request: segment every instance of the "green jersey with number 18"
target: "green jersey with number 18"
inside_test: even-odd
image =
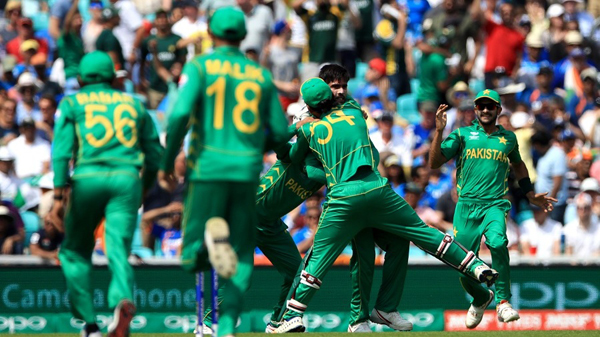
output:
[[[286,119],[277,96],[277,92],[269,72],[254,62],[248,59],[235,47],[223,46],[215,49],[213,53],[196,57],[185,65],[179,85],[179,96],[169,120],[167,145],[165,157],[163,161],[163,169],[168,172],[172,171],[174,159],[179,152],[181,143],[186,133],[188,122],[191,126],[191,135],[188,158],[188,179],[194,181],[228,181],[251,182],[257,181],[262,167],[262,160],[267,137],[274,146],[283,144],[291,138]]]

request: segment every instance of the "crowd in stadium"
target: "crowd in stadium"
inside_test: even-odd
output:
[[[517,135],[521,154],[537,191],[547,191],[558,200],[552,213],[530,207],[514,179],[509,178],[506,184],[513,207],[508,222],[509,247],[512,253],[541,259],[570,254],[579,262],[600,256],[600,73],[600,1],[596,0],[324,0],[157,0],[8,0],[0,22],[0,54],[2,70],[0,84],[0,254],[28,254],[55,259],[64,231],[46,217],[52,205],[52,151],[53,127],[61,97],[78,92],[78,65],[83,55],[97,49],[109,53],[118,72],[114,85],[143,101],[163,136],[166,129],[165,121],[177,97],[177,81],[184,64],[198,54],[210,52],[211,42],[206,29],[209,13],[221,6],[238,5],[246,15],[248,33],[241,46],[242,52],[271,71],[282,105],[290,117],[302,109],[299,87],[304,80],[318,75],[320,65],[335,62],[343,65],[350,72],[349,92],[368,114],[371,139],[381,155],[380,171],[427,224],[450,234],[457,197],[455,162],[432,171],[428,165],[429,146],[435,127],[435,113],[439,104],[450,104],[446,134],[475,120],[473,94],[485,88],[493,88],[501,95],[503,111],[497,122]],[[140,257],[158,256],[173,257],[180,255],[185,158],[183,151],[176,161],[175,172],[181,184],[172,195],[156,185],[145,200],[132,250]],[[327,191],[322,190],[284,218],[301,254],[310,248]],[[277,160],[275,154],[265,154],[265,171]],[[96,253],[103,255],[102,235],[97,236]],[[410,256],[422,257],[426,254],[414,247]],[[472,155],[483,157],[491,155],[484,152]]]

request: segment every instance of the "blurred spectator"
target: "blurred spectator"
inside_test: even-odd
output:
[[[273,13],[268,7],[254,0],[237,0],[237,4],[244,13],[245,13],[247,33],[240,45],[240,51],[245,52],[251,50],[255,51],[259,56],[265,46],[269,40],[274,24]]]
[[[58,55],[63,61],[64,65],[65,91],[66,95],[75,93],[79,88],[79,84],[77,79],[77,75],[79,70],[79,63],[84,54],[84,45],[81,37],[83,21],[81,15],[78,10],[78,0],[74,0],[64,20],[64,26],[58,39],[57,44]]]
[[[444,132],[445,135],[449,135],[452,131],[461,127],[471,126],[476,117],[474,108],[473,97],[468,97],[461,100],[457,107],[450,109],[453,113],[448,115],[448,123]],[[450,117],[450,116],[452,116],[452,122]]]
[[[160,209],[157,209],[144,213],[143,221],[148,221],[152,223],[151,232],[151,236],[159,240],[162,255],[167,258],[171,258],[180,256],[181,252],[182,239],[181,224],[181,219],[183,206],[180,200],[172,203],[165,207]],[[151,215],[156,215],[155,217],[151,217]],[[161,213],[158,211],[164,211]]]
[[[565,255],[574,256],[580,259],[592,259],[597,257],[600,253],[600,227],[598,223],[598,218],[592,215],[592,198],[587,194],[581,193],[576,198],[574,203],[577,209],[577,215],[575,219],[567,224],[564,229],[565,241]]]
[[[532,126],[534,120],[526,111],[515,111],[510,118],[510,122],[513,129],[519,145],[519,153],[528,170],[530,179],[532,182],[536,182],[537,175],[535,167],[533,163],[531,138],[535,132]]]
[[[561,247],[562,225],[558,222],[549,218],[547,213],[542,209],[532,205],[534,218],[524,221],[522,225],[520,239],[522,254],[525,256],[532,256],[543,259],[561,255]]]
[[[19,132],[18,124],[16,122],[16,112],[17,102],[14,100],[9,98],[4,101],[0,107],[0,144],[5,145],[12,140],[18,137],[20,133]]]
[[[582,92],[573,94],[567,102],[567,111],[569,114],[571,122],[576,125],[583,113],[594,108],[596,98],[600,97],[598,89],[598,73],[596,69],[592,67],[589,67],[582,71],[580,75],[582,83]]]
[[[183,39],[179,41],[178,47],[185,46],[187,47],[187,61],[191,60],[194,56],[202,53],[211,47],[211,42],[207,32],[207,24],[204,18],[199,15],[198,4],[192,0],[185,0],[180,2],[183,8],[183,17],[172,26],[172,32],[178,35]]]
[[[361,26],[361,18],[359,10],[356,5],[355,1],[346,0],[344,4],[347,8],[343,15],[338,32],[338,36],[336,48],[338,53],[338,58],[341,65],[348,70],[351,78],[355,77],[356,73],[356,67],[357,53],[355,37],[355,30]]]
[[[47,259],[57,259],[60,245],[62,243],[64,235],[55,224],[51,221],[49,216],[46,216],[44,220],[43,228],[31,235],[29,247],[31,255],[41,257]]]
[[[89,8],[89,14],[92,18],[84,24],[82,32],[82,38],[84,42],[84,49],[86,53],[96,50],[96,42],[103,30],[103,19],[102,15],[104,6],[100,0],[91,0]],[[81,12],[82,16],[85,13]]]
[[[304,216],[305,222],[304,227],[297,231],[293,235],[293,239],[300,253],[303,254],[307,252],[312,246],[314,241],[314,236],[317,230],[319,223],[319,219],[321,215],[321,207],[309,207],[306,211]]]
[[[5,255],[19,255],[23,253],[23,240],[24,236],[22,232],[22,219],[21,222],[21,230],[19,230],[16,219],[16,217],[20,218],[17,211],[5,205],[0,205],[0,254]]]
[[[10,41],[18,36],[18,22],[21,17],[22,11],[21,2],[17,0],[9,0],[6,4],[4,10],[4,14],[6,22],[0,30],[0,46],[4,46]]]
[[[393,190],[400,195],[400,187],[407,183],[406,178],[403,170],[401,161],[396,155],[392,154],[387,157],[384,162],[385,176],[390,184]]]
[[[18,36],[8,42],[6,46],[6,52],[16,58],[18,63],[22,63],[24,59],[20,51],[21,45],[24,42],[28,40],[36,40],[39,46],[37,52],[35,56],[39,59],[41,63],[45,63],[47,59],[48,55],[48,45],[46,40],[38,38],[34,36],[33,23],[31,19],[23,17],[19,19],[18,24]]]
[[[566,14],[573,17],[578,23],[578,25],[581,31],[582,35],[589,37],[592,35],[592,29],[594,25],[594,17],[584,10],[580,10],[579,5],[583,3],[583,0],[563,0],[562,3],[564,7]]]
[[[567,171],[567,157],[561,145],[552,146],[551,141],[551,136],[545,132],[538,132],[532,136],[531,140],[534,150],[541,156],[536,165],[537,179],[535,183],[535,189],[536,193],[543,193],[548,192],[548,195],[559,200],[554,206],[554,210],[550,214],[552,219],[562,223],[566,206],[568,184],[564,176]]]
[[[56,101],[52,95],[45,95],[40,98],[38,105],[42,116],[42,120],[36,122],[36,126],[38,130],[38,133],[42,139],[52,142],[53,138],[54,119],[57,107]]]
[[[319,71],[319,65],[325,63],[336,62],[336,49],[338,29],[343,15],[342,12],[346,10],[346,7],[342,5],[331,5],[330,0],[316,0],[316,9],[307,9],[305,6],[306,0],[296,0],[293,4],[293,8],[297,14],[305,22],[307,31],[309,55],[308,56],[308,63],[304,65],[301,76],[302,80],[317,76]],[[349,0],[342,0],[342,3],[347,3]]]
[[[396,111],[396,100],[397,98],[395,90],[391,87],[390,78],[386,74],[386,62],[380,58],[375,58],[368,62],[368,68],[365,76],[366,84],[360,91],[357,99],[365,98],[375,92],[372,88],[376,88],[378,100],[382,103],[384,110],[389,111]]]
[[[423,221],[423,222],[429,226],[440,229],[440,230],[445,232],[451,230],[451,227],[447,228],[443,226],[445,224],[439,214],[437,213],[431,208],[427,206],[420,206],[419,202],[423,193],[423,188],[415,182],[410,182],[406,184],[405,190],[405,194],[404,198],[409,205],[414,209],[417,214]]]
[[[20,50],[23,61],[17,64],[13,70],[13,74],[17,79],[23,72],[28,72],[37,78],[37,74],[33,62],[40,60],[35,60],[32,58],[36,55],[38,48],[39,50],[39,45],[36,40],[31,39],[23,42],[20,47]]]
[[[162,10],[156,13],[155,23],[156,29],[156,34],[147,38],[142,42],[141,53],[141,64],[140,73],[145,74],[146,62],[151,61],[153,57],[158,57],[158,60],[162,66],[170,72],[172,76],[178,78],[181,73],[182,66],[185,61],[187,51],[184,46],[177,47],[179,41],[182,38],[172,33],[168,19],[168,13]],[[167,84],[158,74],[153,64],[150,64],[148,71],[148,86],[147,84],[148,105],[150,109],[156,109],[169,90]]]
[[[438,106],[436,102],[430,101],[424,101],[419,106],[419,111],[422,117],[420,123],[411,125],[407,130],[407,138],[412,150],[413,165],[420,165],[424,163],[425,157],[429,152],[431,136],[435,128],[435,116]]]
[[[49,172],[50,168],[51,150],[50,143],[37,136],[36,128],[36,124],[34,120],[30,118],[25,118],[20,125],[20,129],[21,135],[8,143],[8,149],[15,159],[15,172],[18,178],[22,179],[27,178],[31,178],[35,176]]]
[[[594,108],[585,112],[579,120],[578,124],[581,129],[586,136],[586,140],[590,142],[592,148],[596,148],[600,147],[600,97],[597,97],[594,102]]]
[[[542,32],[542,39],[546,50],[549,50],[549,58],[550,62],[555,63],[559,61],[563,57],[560,52],[561,47],[563,44],[567,32],[565,28],[564,19],[564,7],[561,5],[556,3],[549,6],[546,12],[546,15],[549,21],[548,29]]]
[[[498,68],[504,69],[507,76],[516,78],[522,57],[523,45],[525,38],[518,31],[515,26],[515,20],[514,5],[509,2],[501,2],[500,9],[501,24],[496,23],[493,18],[493,13],[496,2],[495,0],[491,0],[487,2],[487,11],[481,18],[483,24],[483,28],[487,35],[485,42],[487,50],[485,68],[485,84],[486,88],[495,88],[492,82],[494,71]],[[474,16],[478,15],[478,6],[474,4]],[[478,3],[480,0],[475,0],[474,3]]]
[[[287,22],[283,21],[278,21],[273,28],[273,35],[270,42],[265,47],[261,55],[262,59],[261,64],[266,68],[272,72],[274,84],[278,90],[280,102],[285,111],[291,103],[298,101],[300,94],[300,77],[298,67],[300,60],[296,52],[287,46],[291,37],[291,30]]]
[[[391,88],[395,91],[396,97],[411,93],[410,80],[410,74],[414,73],[414,66],[412,62],[412,56],[405,39],[408,18],[406,13],[395,0],[382,0],[380,3],[383,11],[381,21],[377,24],[373,33],[375,38],[379,45],[379,56],[386,61],[386,73],[389,79]]]
[[[0,85],[0,89],[4,89],[8,91],[10,89],[16,84],[16,79],[13,74],[13,71],[17,63],[17,61],[15,57],[11,55],[5,55],[2,60],[2,76]]]
[[[109,54],[109,55],[113,61],[116,70],[124,69],[125,62],[122,47],[119,41],[114,34],[113,30],[120,24],[120,18],[117,9],[113,7],[107,7],[102,10],[103,29],[95,42],[96,50],[103,51]]]
[[[525,99],[531,106],[537,121],[541,123],[547,130],[551,130],[554,122],[549,115],[548,106],[548,101],[554,98],[560,98],[557,90],[552,88],[553,71],[550,64],[542,64],[536,77],[536,88],[527,95]]]
[[[512,114],[512,112],[516,110],[517,102],[516,96],[525,90],[526,85],[523,83],[516,83],[510,78],[505,78],[498,82],[498,86],[496,90],[500,96],[502,104],[502,113],[507,114]]]
[[[110,3],[118,10],[120,19],[119,24],[112,31],[119,41],[122,48],[124,59],[128,61],[131,65],[135,64],[137,57],[137,52],[145,35],[145,31],[143,25],[143,19],[133,2],[129,0],[110,0]]]
[[[17,91],[21,96],[21,100],[17,103],[16,112],[17,123],[21,124],[24,119],[31,118],[37,121],[42,120],[42,116],[36,101],[36,94],[40,88],[42,83],[35,76],[28,72],[26,72],[20,76],[16,86]]]
[[[2,196],[2,200],[13,201],[19,191],[19,186],[21,185],[21,181],[16,176],[14,172],[14,157],[6,146],[0,146],[0,195]]]
[[[453,226],[454,216],[458,199],[458,194],[456,176],[456,169],[454,169],[451,174],[451,178],[452,184],[450,189],[440,196],[437,202],[436,206],[436,210],[437,214],[441,217],[442,221],[442,226],[446,228],[452,228]]]
[[[375,0],[350,0],[357,7],[359,12],[361,25],[355,29],[355,36],[357,55],[362,62],[367,62],[374,57],[375,57],[376,53],[373,34],[374,28],[374,20],[376,8]],[[428,1],[422,1],[426,3]]]
[[[426,206],[431,208],[436,209],[438,199],[445,193],[453,187],[452,183],[451,178],[446,175],[443,175],[441,169],[431,169],[429,172],[429,178],[427,182],[424,186],[424,192],[421,198],[420,205]]]
[[[393,133],[394,119],[394,115],[389,113],[383,113],[377,120],[378,130],[371,134],[371,139],[375,147],[380,153],[387,152],[391,153],[398,158],[403,166],[412,166],[412,158],[410,150],[411,148],[409,142],[408,144],[402,134]]]
[[[536,86],[536,76],[539,72],[541,64],[544,60],[543,56],[544,46],[541,35],[536,32],[528,34],[525,41],[526,47],[526,56],[522,59],[519,71],[518,72],[518,83],[524,83],[529,90],[533,90]]]
[[[426,101],[431,101],[437,104],[445,103],[445,96],[446,92],[451,86],[453,82],[459,74],[454,66],[454,72],[450,74],[448,65],[446,62],[446,54],[449,52],[454,32],[448,29],[435,38],[435,43],[429,42],[438,48],[430,54],[423,54],[420,60],[419,67],[419,81],[420,85],[417,94],[417,102],[420,104]]]
[[[592,177],[584,178],[579,187],[580,194],[576,195],[574,200],[576,200],[578,195],[581,194],[586,194],[590,196],[592,201],[592,213],[596,218],[600,213],[600,185],[596,179]],[[576,204],[572,202],[568,204],[565,213],[565,224],[569,223],[575,220],[577,215],[577,211]]]

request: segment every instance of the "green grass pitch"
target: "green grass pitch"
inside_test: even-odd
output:
[[[565,337],[576,336],[581,337],[594,336],[598,336],[598,331],[572,331],[565,330],[561,331],[478,331],[456,332],[412,332],[400,333],[404,336],[413,335],[419,337],[507,337],[511,336],[528,337]],[[78,337],[78,334],[15,334],[14,337]],[[133,337],[177,337],[192,336],[192,334],[147,334],[140,333],[130,335]],[[330,332],[326,333],[309,333],[309,337],[340,337],[342,336],[349,337],[357,334]],[[378,336],[385,337],[398,336],[399,332],[383,332],[381,333],[374,333],[368,334],[362,333],[358,335],[362,337],[374,337]],[[236,335],[240,337],[252,337],[265,336],[265,333],[242,333]],[[293,334],[287,336],[301,336],[305,334]],[[211,335],[205,335],[205,337],[209,337]]]

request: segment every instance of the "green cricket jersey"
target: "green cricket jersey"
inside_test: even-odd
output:
[[[73,178],[77,178],[80,170],[88,164],[97,164],[106,165],[107,169],[116,167],[131,166],[139,169],[143,166],[148,182],[153,181],[158,168],[158,163],[162,154],[162,148],[159,141],[158,133],[150,116],[139,101],[130,96],[111,88],[109,84],[102,83],[84,86],[77,94],[66,96],[59,105],[59,116],[55,126],[55,134],[53,148],[54,183],[56,187],[62,187],[66,184],[69,173],[69,162],[73,156],[76,160]],[[90,175],[89,170],[85,170],[85,175]]]
[[[166,69],[170,69],[177,62],[182,64],[186,61],[187,49],[185,48],[177,48],[177,43],[182,37],[172,33],[163,37],[155,35],[150,36],[143,41],[140,49],[141,51],[141,59],[145,61],[150,52],[148,48],[149,41],[157,40],[156,48],[157,50],[157,55],[160,62]],[[162,93],[168,93],[168,84],[158,76],[152,63],[149,61],[148,73],[149,87],[152,89]]]
[[[324,11],[319,10],[311,11],[301,8],[298,13],[306,25],[308,34],[309,56],[309,62],[321,63],[330,62],[334,62],[337,54],[335,49],[337,41],[338,30],[342,17],[344,8],[340,6],[331,6],[330,10]]]
[[[58,56],[63,59],[64,65],[65,78],[68,79],[77,77],[79,69],[79,63],[85,54],[83,41],[79,34],[69,32],[61,34],[61,35],[57,42]]]
[[[339,183],[346,182],[357,173],[358,168],[369,165],[375,172],[377,168],[376,151],[370,140],[367,127],[360,106],[348,102],[342,106],[335,107],[318,121],[303,125],[298,132],[298,140],[290,150],[290,160],[296,164],[302,162],[308,153],[313,152],[324,168],[328,189]]]
[[[266,232],[271,232],[279,230],[269,226],[288,213],[321,188],[324,184],[309,179],[306,174],[302,172],[302,165],[298,165],[277,161],[261,179],[257,191],[256,208],[259,218],[259,230]]]
[[[498,130],[488,136],[476,118],[471,126],[460,128],[454,131],[442,142],[441,147],[442,154],[448,159],[456,157],[457,173],[457,188],[459,197],[484,200],[495,200],[504,197],[509,189],[507,181],[511,163],[517,163],[521,162],[516,136],[513,132],[505,130],[502,126],[498,125]]]
[[[247,58],[235,47],[222,46],[215,49],[213,53],[195,57],[184,66],[183,74],[180,80],[179,96],[169,119],[166,153],[163,162],[163,169],[168,172],[172,171],[175,158],[180,151],[181,145],[189,124],[192,130],[188,158],[188,179],[195,181],[226,181],[257,182],[261,168],[266,139],[273,146],[284,144],[293,136],[288,131],[287,121],[278,98],[277,91],[267,70]]]
[[[116,52],[119,62],[120,63],[115,65],[117,70],[124,69],[125,65],[125,62],[123,54],[122,47],[119,41],[114,34],[111,29],[104,29],[98,37],[96,41],[96,49],[100,51],[108,52]]]

